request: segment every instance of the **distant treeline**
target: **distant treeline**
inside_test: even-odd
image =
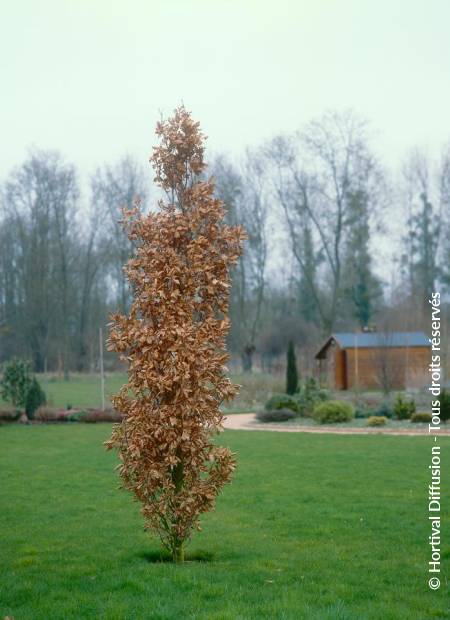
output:
[[[382,329],[429,329],[428,297],[438,287],[445,297],[450,285],[450,143],[443,147],[441,161],[431,161],[417,149],[408,154],[399,173],[388,172],[371,148],[367,123],[352,112],[329,112],[293,135],[279,136],[258,148],[248,150],[240,163],[219,155],[211,162],[208,172],[216,177],[216,195],[226,203],[228,221],[242,224],[248,232],[244,257],[234,271],[230,313],[233,322],[228,345],[245,370],[250,370],[256,358],[270,370],[274,360],[285,353],[289,339],[305,350],[310,360],[315,344],[334,329],[353,329],[375,324]],[[36,372],[58,369],[62,372],[94,370],[98,359],[98,328],[107,326],[110,311],[127,311],[131,295],[122,269],[133,250],[119,223],[122,207],[131,208],[138,197],[144,210],[151,208],[147,189],[152,174],[127,156],[115,165],[99,167],[91,177],[89,196],[81,196],[77,170],[58,153],[33,150],[22,166],[12,172],[1,188],[0,221],[0,362],[15,356],[31,359]]]

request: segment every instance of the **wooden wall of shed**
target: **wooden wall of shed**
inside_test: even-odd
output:
[[[340,390],[344,390],[348,389],[346,355],[346,351],[336,347],[335,350],[335,368],[334,385],[335,389]]]
[[[347,349],[347,390],[356,387],[364,389],[383,389],[383,376],[389,376],[390,389],[403,389],[410,386],[413,379],[419,383],[426,383],[427,371],[430,360],[430,349],[426,347],[395,348],[388,347],[384,348],[371,348]]]

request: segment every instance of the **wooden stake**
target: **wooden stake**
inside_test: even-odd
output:
[[[100,362],[101,387],[102,407],[102,411],[106,410],[105,409],[105,388],[104,375],[103,352],[103,340],[102,329],[100,326],[99,331],[99,340]]]

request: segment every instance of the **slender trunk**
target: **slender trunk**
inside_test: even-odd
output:
[[[248,344],[244,349],[241,354],[242,366],[243,372],[247,373],[252,373],[253,363],[253,354],[255,350],[254,346]]]
[[[179,542],[173,547],[172,558],[174,563],[183,563],[185,559],[184,546],[183,542]]]
[[[178,494],[181,490],[183,486],[184,476],[184,467],[183,462],[181,459],[173,469],[172,474],[172,480],[174,484],[175,488],[175,493]],[[184,541],[179,539],[177,536],[172,539],[172,558],[175,563],[184,563]],[[180,454],[177,450],[177,455],[180,459]]]

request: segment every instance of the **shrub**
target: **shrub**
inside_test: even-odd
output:
[[[342,401],[332,401],[319,403],[314,409],[313,416],[320,424],[330,423],[346,422],[354,419],[354,410],[350,403]]]
[[[412,414],[410,419],[411,423],[431,423],[432,417],[430,413],[424,412],[418,412]]]
[[[440,418],[442,422],[447,422],[450,418],[450,393],[444,389],[441,393],[439,398],[440,404]]]
[[[33,419],[35,412],[38,408],[46,403],[46,396],[37,379],[34,376],[31,381],[27,392],[25,406],[25,410],[28,418]]]
[[[375,415],[379,417],[385,417],[389,419],[393,418],[394,412],[389,402],[388,401],[384,401],[376,408],[375,413]]]
[[[80,421],[80,417],[81,418],[88,413],[87,412],[86,410],[77,410],[69,409],[71,410],[66,410],[65,415],[68,420],[74,422]]]
[[[38,421],[45,422],[65,422],[69,420],[64,410],[58,410],[48,406],[42,406],[37,409],[34,415],[34,419]]]
[[[111,422],[118,423],[122,421],[122,417],[120,413],[113,409],[107,409],[105,410],[88,410],[80,414],[78,418],[80,422],[90,423],[105,422]]]
[[[394,406],[394,411],[395,417],[399,420],[403,420],[410,419],[412,415],[416,410],[416,406],[414,400],[407,401],[403,399],[401,395],[397,395],[397,397]]]
[[[360,419],[365,419],[370,417],[376,415],[377,411],[363,403],[358,403],[355,407],[354,411],[355,413],[355,418]]]
[[[367,425],[372,427],[381,426],[385,425],[387,422],[387,418],[384,416],[369,416],[367,420]]]
[[[299,404],[298,400],[294,397],[290,395],[286,394],[275,394],[265,403],[265,410],[270,411],[283,409],[287,409],[297,413],[299,412]]]
[[[256,415],[257,419],[262,422],[281,422],[290,420],[296,417],[296,413],[291,410],[287,409],[279,409],[275,410],[263,410],[259,411]]]
[[[20,414],[17,410],[17,409],[10,407],[12,408],[4,408],[0,409],[0,420],[5,421],[14,421],[18,419]]]

